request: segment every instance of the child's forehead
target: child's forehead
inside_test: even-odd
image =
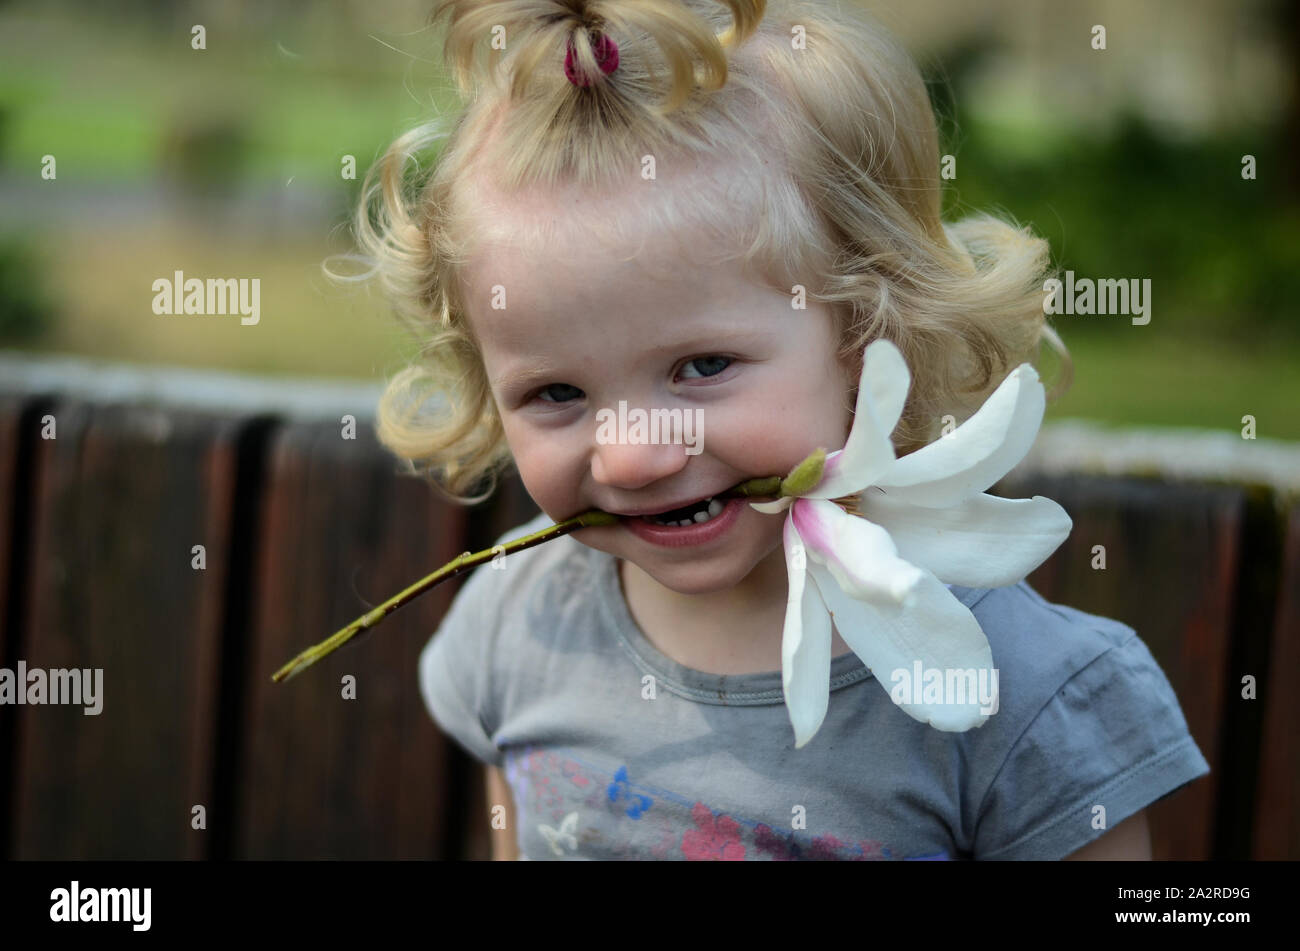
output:
[[[468,178],[453,199],[463,242],[470,249],[489,244],[541,249],[559,244],[578,244],[598,242],[604,245],[626,240],[630,236],[655,237],[669,230],[664,225],[682,216],[675,213],[682,199],[671,186],[660,189],[613,187],[598,189],[569,183],[552,186],[535,185],[507,191],[483,174]]]
[[[773,249],[769,206],[761,179],[775,173],[771,168],[751,175],[713,155],[683,154],[658,163],[656,177],[647,180],[636,172],[597,188],[571,182],[506,188],[499,167],[489,161],[474,165],[451,191],[449,230],[458,255],[458,283],[468,297],[481,301],[498,285],[528,282],[539,288],[573,276],[565,285],[584,280],[584,264],[596,257],[589,267],[593,282],[611,273],[610,259],[634,262],[638,280],[656,280],[667,285],[689,285],[694,293],[708,296],[707,282],[712,271],[743,272],[753,283],[790,289],[783,258],[790,248]],[[758,234],[768,234],[769,240],[756,242]]]
[[[474,219],[463,241],[465,268],[463,276],[468,287],[499,283],[502,276],[553,272],[556,278],[572,272],[575,280],[597,280],[600,275],[644,276],[661,281],[689,280],[690,273],[726,266],[741,257],[740,243],[699,227],[696,222],[641,207],[630,209],[614,201],[603,203],[567,193],[560,195],[529,195],[517,202],[497,195],[475,205]]]
[[[464,277],[471,315],[494,325],[529,325],[539,316],[566,323],[583,314],[602,315],[602,322],[611,325],[640,322],[658,314],[655,324],[661,328],[671,314],[697,314],[726,310],[738,300],[751,298],[765,282],[738,261],[714,263],[703,260],[704,250],[691,255],[688,235],[684,243],[675,239],[611,244],[586,245],[581,238],[524,245],[517,241],[485,243],[467,262]]]
[[[666,239],[677,233],[712,235],[716,244],[739,245],[771,212],[766,196],[779,174],[776,164],[742,163],[739,157],[692,151],[648,151],[637,160],[621,163],[601,183],[589,184],[564,179],[511,185],[489,135],[477,158],[453,184],[450,210],[462,243],[468,247],[489,240],[536,244],[567,237],[596,241],[655,238]]]

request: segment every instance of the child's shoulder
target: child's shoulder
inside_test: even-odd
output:
[[[999,709],[978,729],[954,735],[975,765],[967,806],[978,819],[972,826],[975,855],[982,858],[1059,858],[1075,851],[1099,835],[1093,822],[1101,806],[1110,828],[1184,784],[1209,772],[1209,766],[1190,734],[1173,688],[1137,631],[1121,621],[1045,600],[1025,581],[989,590],[953,587],[953,594],[974,613],[988,639],[998,673]]]
[[[987,636],[998,676],[1005,720],[1031,719],[1068,684],[1117,677],[1142,679],[1154,673],[1163,679],[1159,667],[1134,628],[1116,619],[1047,601],[1024,580],[1016,584],[992,589],[951,588],[953,595],[970,610]]]
[[[1165,674],[1137,630],[1118,620],[1047,601],[1024,580],[1017,584],[995,589],[952,588],[952,593],[972,611],[988,639],[998,679],[999,708],[984,726],[965,735],[987,751],[1035,746],[1049,756],[1100,756],[1101,747],[1133,741],[1134,749],[1167,751],[1191,742],[1179,702]],[[1189,759],[1199,759],[1199,753],[1187,752]]]
[[[1016,584],[992,589],[951,588],[953,595],[971,610],[988,637],[995,661],[1024,675],[1043,676],[1059,670],[1078,670],[1114,648],[1124,648],[1139,637],[1135,629],[1119,620],[1046,600],[1024,580]]]

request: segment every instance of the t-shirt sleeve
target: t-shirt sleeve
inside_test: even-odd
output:
[[[1110,648],[1073,676],[1051,697],[1013,745],[984,799],[974,841],[974,858],[997,860],[1022,859],[1053,860],[1065,858],[1136,813],[1190,781],[1209,772],[1209,766],[1191,736],[1173,690],[1143,640],[1133,635],[1123,644]],[[1093,828],[1097,805],[1105,808],[1105,828]]]
[[[475,569],[458,592],[441,624],[422,652],[419,661],[419,683],[425,705],[441,731],[452,738],[473,757],[484,764],[502,766],[503,755],[492,740],[497,715],[491,690],[493,646],[499,632],[499,592],[494,592],[495,573],[489,564]]]

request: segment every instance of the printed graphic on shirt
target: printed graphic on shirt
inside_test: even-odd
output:
[[[515,798],[518,820],[524,829],[535,828],[550,852],[535,858],[668,859],[740,861],[745,860],[948,860],[948,852],[905,857],[878,840],[843,840],[831,831],[785,830],[751,818],[723,813],[702,802],[666,789],[638,784],[623,763],[611,775],[567,749],[506,749],[505,772]],[[653,842],[647,852],[643,844],[630,846],[634,834],[638,843]]]
[[[539,824],[538,829],[554,854],[563,857],[568,852],[574,852],[577,848],[577,842],[574,834],[578,826],[579,813],[572,812],[565,816],[558,831],[547,824]]]

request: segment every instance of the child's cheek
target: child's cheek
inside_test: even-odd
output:
[[[582,484],[581,474],[581,454],[565,448],[567,444],[563,437],[520,424],[518,420],[503,420],[503,426],[521,481],[530,497],[546,515],[555,521],[577,514],[578,487]]]

